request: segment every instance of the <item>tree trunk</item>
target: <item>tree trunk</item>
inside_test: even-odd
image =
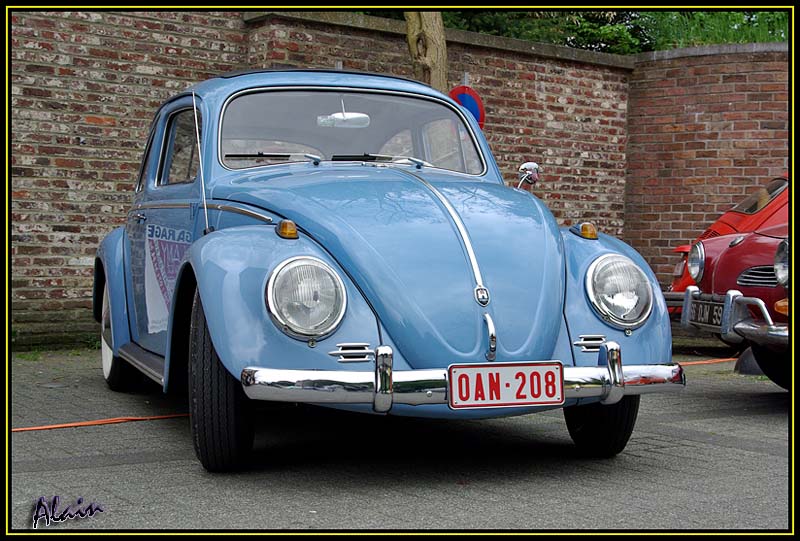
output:
[[[403,12],[407,25],[407,40],[412,61],[415,78],[446,94],[448,90],[446,41],[441,12],[426,12]]]

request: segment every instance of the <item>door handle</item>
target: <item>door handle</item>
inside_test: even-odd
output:
[[[134,212],[133,217],[138,223],[144,222],[147,218],[145,214],[141,213],[135,213]]]

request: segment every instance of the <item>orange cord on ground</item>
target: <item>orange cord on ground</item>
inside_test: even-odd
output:
[[[693,365],[712,364],[726,362],[736,361],[738,358],[721,358],[717,359],[710,359],[698,361],[694,361],[682,362],[678,363],[682,366]]]
[[[140,417],[123,417],[103,419],[88,421],[60,424],[18,428],[13,428],[10,432],[17,432],[32,431],[79,427],[121,423],[128,422],[154,420],[182,417],[188,417],[188,413],[174,414],[158,416]]]

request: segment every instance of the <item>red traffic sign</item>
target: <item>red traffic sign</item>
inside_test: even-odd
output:
[[[484,127],[485,111],[481,98],[471,87],[465,85],[461,85],[456,87],[449,92],[449,96],[458,103],[470,111],[477,121],[481,129]]]

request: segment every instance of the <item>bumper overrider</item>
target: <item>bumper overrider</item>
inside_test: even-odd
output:
[[[374,412],[388,413],[394,404],[417,405],[448,403],[448,372],[446,368],[392,371],[393,349],[387,346],[380,346],[375,351],[375,370],[369,371],[294,370],[248,367],[241,372],[241,381],[246,395],[251,399],[305,403],[330,404],[372,404]],[[600,348],[597,367],[563,366],[565,399],[599,397],[604,404],[615,404],[625,395],[682,390],[685,386],[685,375],[681,366],[677,363],[623,366],[620,347],[616,342],[605,342]]]
[[[719,299],[723,304],[722,314],[719,329],[721,337],[724,341],[731,343],[740,343],[744,340],[761,345],[788,348],[789,344],[789,333],[788,324],[775,323],[769,313],[763,300],[755,297],[747,297],[737,290],[728,290],[723,299]],[[702,300],[712,296],[702,294],[697,286],[688,286],[684,294],[681,324],[686,327],[696,326],[689,320],[692,300]],[[760,318],[754,320],[748,307],[753,307],[756,313],[760,314]]]

